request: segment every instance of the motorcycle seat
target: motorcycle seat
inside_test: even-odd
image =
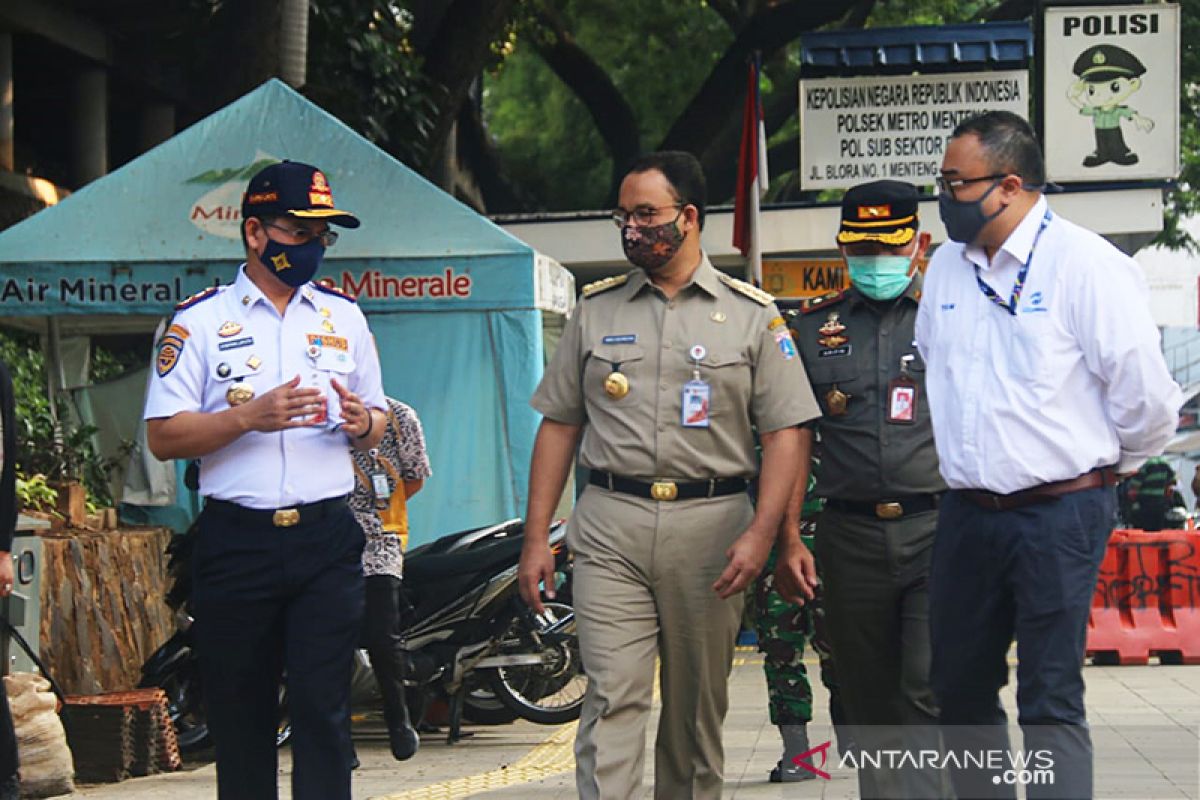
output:
[[[404,561],[404,581],[415,589],[422,585],[459,576],[474,575],[517,565],[524,537],[518,535],[483,546],[446,553],[413,551]]]

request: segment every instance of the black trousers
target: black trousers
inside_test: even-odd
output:
[[[360,563],[365,534],[345,506],[322,519],[288,528],[252,524],[209,506],[202,514],[193,562],[195,631],[210,728],[217,754],[219,800],[273,800],[278,797],[276,744],[278,689],[285,671],[293,735],[293,797],[297,800],[350,800],[350,741],[349,692],[353,658],[363,616],[364,586]]]
[[[1053,769],[1053,785],[1027,785],[1027,798],[1089,798],[1093,796],[1093,749],[1086,721],[1082,669],[1086,644],[1086,627],[1101,560],[1115,520],[1116,498],[1112,488],[1098,488],[1068,494],[1055,502],[1002,512],[980,509],[957,492],[948,493],[940,509],[930,580],[933,687],[940,703],[945,745],[954,752],[1009,751],[1009,739],[998,691],[1008,682],[1007,652],[1015,637],[1019,662],[1017,700],[1026,754],[1037,754],[1035,766]],[[1016,798],[1016,788],[1004,774],[988,768],[951,770],[958,798]]]
[[[915,752],[940,748],[936,703],[929,681],[930,654],[928,578],[937,513],[930,511],[892,520],[826,508],[818,522],[816,547],[824,584],[825,621],[837,668],[841,700],[856,743],[869,753],[899,749]],[[950,796],[949,778],[937,770],[862,766],[858,775],[861,798],[938,798]]]
[[[401,634],[406,606],[401,596],[401,580],[391,575],[374,575],[366,577],[366,611],[363,630],[363,638],[370,657],[373,672],[384,702],[385,719],[390,728],[401,723],[405,699],[403,683],[405,669],[401,647]]]

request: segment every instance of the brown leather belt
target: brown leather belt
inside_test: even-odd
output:
[[[984,490],[973,489],[959,490],[960,494],[974,504],[987,510],[1004,511],[1053,502],[1068,494],[1089,489],[1114,486],[1118,481],[1115,467],[1110,466],[1098,468],[1072,479],[1048,483],[1008,494],[1000,494]]]

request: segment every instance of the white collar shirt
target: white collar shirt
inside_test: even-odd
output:
[[[334,427],[341,422],[338,397],[329,380],[335,379],[359,396],[366,406],[386,410],[378,355],[364,315],[352,300],[309,283],[297,289],[282,315],[245,274],[244,264],[235,282],[177,311],[164,339],[174,336],[176,354],[165,354],[161,346],[151,375],[144,418],[168,418],[180,412],[218,413],[231,407],[226,393],[234,382],[249,384],[257,398],[299,374],[302,386],[315,386],[323,391],[328,403],[326,424],[271,432],[249,432],[201,459],[200,494],[254,508],[288,507],[349,494],[355,485],[348,436]]]
[[[1182,397],[1162,358],[1158,331],[1150,314],[1145,281],[1138,265],[1101,237],[1054,214],[1039,235],[1048,206],[1041,196],[989,262],[982,248],[949,242],[939,247],[930,262],[916,324],[916,342],[927,364],[926,384],[941,471],[950,489],[982,489],[1005,494],[1080,475],[1098,467],[1116,465],[1120,473],[1133,471],[1150,456],[1160,454],[1176,428]],[[984,295],[975,274],[1007,303],[1025,261],[1031,262],[1015,315]]]

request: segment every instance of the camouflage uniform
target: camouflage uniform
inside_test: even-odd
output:
[[[822,588],[818,585],[814,599],[803,606],[797,606],[787,602],[774,590],[774,574],[777,558],[773,549],[761,575],[756,582],[750,600],[750,611],[760,651],[764,653],[764,671],[768,689],[770,720],[773,725],[801,725],[812,720],[812,692],[802,654],[807,639],[820,660],[820,681],[831,693],[831,714],[840,717],[833,709],[838,694],[831,649],[824,631],[824,614],[821,602]],[[813,550],[814,517],[821,511],[822,502],[814,493],[816,465],[814,461],[802,514],[802,538],[808,549]]]

